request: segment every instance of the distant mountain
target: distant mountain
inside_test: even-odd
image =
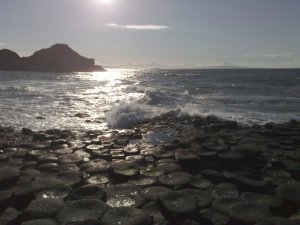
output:
[[[55,44],[49,48],[40,50],[36,52],[31,56],[27,57],[21,57],[16,53],[10,50],[6,49],[0,50],[0,70],[13,71],[28,71],[51,72],[86,72],[101,71],[105,71],[102,66],[95,65],[95,60],[90,58],[86,58],[80,55],[65,44]]]

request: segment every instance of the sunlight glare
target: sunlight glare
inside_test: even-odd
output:
[[[114,1],[112,0],[97,0],[100,2],[106,4],[110,4]]]

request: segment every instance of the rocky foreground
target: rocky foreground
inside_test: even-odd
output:
[[[126,130],[91,131],[81,134],[60,130],[52,130],[36,132],[24,128],[20,134],[8,128],[0,128],[0,225],[152,225],[268,225],[291,225],[300,224],[300,122],[294,121],[282,124],[269,124],[244,128],[239,128],[235,122],[221,121],[214,118],[187,118],[183,119],[166,118],[139,125],[135,128]],[[146,141],[145,137],[149,131],[154,132],[157,138],[169,135],[165,132],[173,130],[177,135],[170,143],[154,144]]]

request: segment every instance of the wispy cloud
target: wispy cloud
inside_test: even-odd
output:
[[[106,26],[116,28],[126,29],[139,30],[163,30],[168,28],[168,26],[160,25],[148,25],[150,24],[146,25],[125,25],[113,23],[108,23],[110,24],[106,24]]]
[[[296,56],[297,55],[298,55],[297,53],[287,52],[283,52],[285,53],[271,54],[245,54],[242,56],[247,57],[257,57],[272,58],[292,58]]]

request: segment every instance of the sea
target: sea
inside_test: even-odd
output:
[[[12,127],[18,130],[24,127],[37,131],[51,129],[65,129],[80,131],[123,128],[127,128],[143,121],[167,115],[176,117],[197,116],[204,117],[210,115],[225,119],[236,120],[242,126],[250,126],[256,124],[264,124],[270,122],[285,122],[293,119],[300,120],[300,69],[204,69],[182,70],[149,69],[145,70],[129,69],[109,69],[105,72],[81,73],[52,73],[30,72],[0,72],[0,127]]]

